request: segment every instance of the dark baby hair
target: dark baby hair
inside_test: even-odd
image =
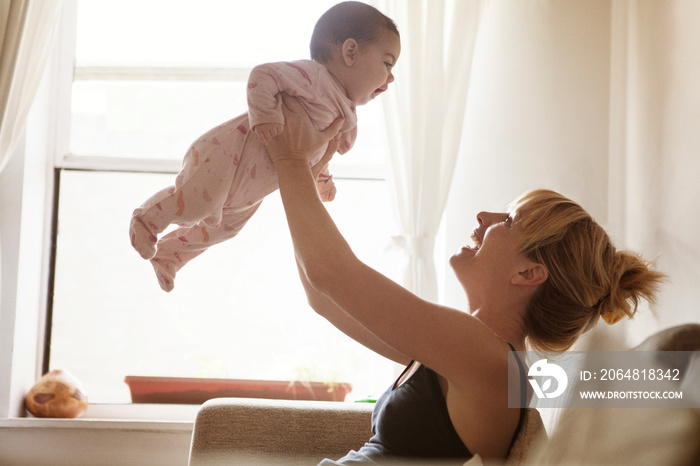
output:
[[[333,6],[320,17],[315,26],[310,43],[311,58],[316,61],[324,63],[330,59],[332,46],[343,43],[351,38],[360,43],[372,42],[385,30],[399,34],[394,21],[370,5],[356,1],[346,1]]]

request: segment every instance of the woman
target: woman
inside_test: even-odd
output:
[[[473,246],[464,246],[449,262],[467,295],[470,309],[467,313],[422,300],[358,260],[324,208],[316,192],[315,177],[332,156],[334,143],[317,167],[309,167],[308,157],[335,135],[343,121],[336,121],[324,132],[316,131],[295,99],[285,98],[285,131],[266,146],[275,166],[301,278],[311,306],[340,330],[372,350],[408,367],[404,373],[378,401],[373,418],[374,437],[358,452],[352,452],[339,463],[374,461],[384,457],[422,457],[466,459],[476,454],[489,459],[505,459],[522,419],[522,410],[508,408],[508,352],[526,350],[526,340],[535,349],[566,350],[601,317],[612,324],[625,315],[632,316],[641,298],[651,300],[663,275],[653,271],[636,255],[614,250],[606,233],[576,204],[549,190],[527,193],[513,204],[508,213],[478,213]],[[521,389],[528,386],[520,370]]]

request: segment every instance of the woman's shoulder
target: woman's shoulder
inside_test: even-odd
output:
[[[480,354],[481,364],[471,364],[472,369],[467,378],[456,381],[445,380],[446,389],[445,394],[448,411],[457,432],[471,451],[490,457],[498,457],[503,454],[517,425],[519,417],[519,410],[509,408],[509,395],[511,388],[519,392],[520,386],[518,371],[510,372],[508,358],[512,351],[509,344],[495,335],[491,338],[485,337],[484,344],[491,349]]]
[[[460,389],[471,391],[503,381],[502,375],[507,373],[508,354],[511,350],[510,346],[482,320],[474,315],[454,309],[442,309],[429,313],[431,318],[423,320],[420,331],[424,338],[417,346],[420,354],[412,355],[450,382],[452,386]]]
[[[507,398],[508,388],[509,383],[514,375],[518,375],[517,367],[514,373],[510,369],[513,351],[511,346],[498,336],[488,331],[482,333],[478,342],[474,342],[473,353],[464,358],[462,377],[447,379],[453,389],[469,400],[470,405],[486,404]]]

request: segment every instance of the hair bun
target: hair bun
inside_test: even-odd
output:
[[[610,291],[599,302],[597,308],[600,316],[607,324],[612,325],[627,317],[632,317],[636,312],[639,304],[642,299],[652,302],[662,276],[663,275],[650,269],[651,264],[643,260],[639,255],[626,251],[615,251],[610,276]]]

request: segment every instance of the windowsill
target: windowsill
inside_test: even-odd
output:
[[[0,419],[0,449],[4,463],[11,464],[55,464],[59,466],[81,464],[143,464],[143,458],[148,458],[149,465],[158,466],[187,466],[195,415],[200,407],[195,405],[97,405],[90,407],[83,417],[75,419],[20,417]]]
[[[67,419],[33,418],[6,418],[0,420],[0,428],[25,429],[68,429],[115,430],[145,431],[160,432],[191,432],[194,425],[194,421],[158,421],[114,419],[110,420],[89,418]]]
[[[24,427],[89,428],[124,428],[128,425],[138,426],[149,429],[157,427],[161,430],[175,430],[192,429],[200,405],[150,404],[95,404],[89,406],[85,414],[79,418],[72,419],[40,418],[32,417],[28,413],[26,417],[17,417],[0,419],[0,427]]]

